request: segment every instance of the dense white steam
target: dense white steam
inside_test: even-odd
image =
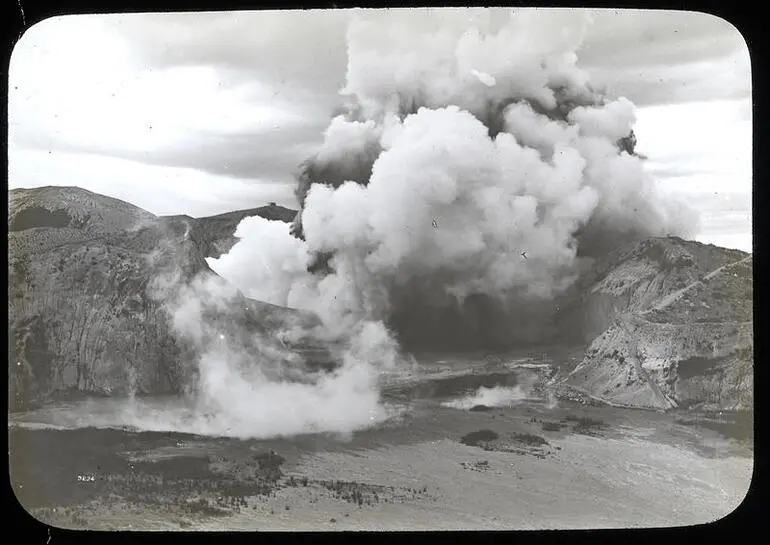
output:
[[[239,241],[226,256],[208,261],[211,267],[256,300],[313,311],[322,318],[325,338],[345,339],[349,347],[339,372],[314,384],[291,384],[267,379],[256,369],[238,364],[240,351],[208,344],[201,362],[201,400],[219,419],[253,423],[254,434],[294,432],[307,429],[350,430],[380,418],[377,372],[397,364],[396,347],[385,326],[402,303],[439,308],[454,300],[482,294],[499,303],[509,315],[523,311],[525,301],[548,300],[563,292],[576,278],[578,247],[607,247],[623,238],[688,233],[693,218],[681,207],[660,199],[640,160],[622,149],[618,142],[630,135],[635,120],[634,107],[626,98],[607,99],[589,86],[587,74],[578,68],[576,52],[589,22],[560,12],[517,12],[504,22],[478,16],[472,29],[461,12],[434,12],[374,24],[362,17],[351,24],[348,35],[349,61],[344,95],[350,110],[332,120],[318,154],[310,161],[312,176],[301,195],[303,240],[291,237],[288,224],[254,217],[245,219],[236,230]],[[331,253],[331,273],[321,276],[306,271],[317,255]],[[199,335],[198,325],[177,324],[185,335]]]
[[[418,278],[435,278],[435,289],[458,296],[481,293],[505,300],[514,292],[547,297],[563,290],[573,279],[579,229],[644,235],[685,234],[688,217],[659,197],[640,160],[618,150],[617,141],[629,135],[635,120],[634,107],[627,99],[606,100],[589,88],[586,74],[577,67],[575,51],[588,23],[558,14],[519,12],[494,33],[484,32],[493,22],[480,20],[481,28],[467,29],[467,20],[452,12],[435,13],[426,32],[425,18],[385,25],[360,20],[350,26],[347,84],[343,92],[352,101],[351,114],[333,119],[314,163],[328,170],[360,172],[354,164],[375,155],[369,178],[332,187],[314,183],[308,192],[302,216],[305,243],[292,240],[286,226],[252,217],[239,226],[240,241],[229,254],[209,264],[254,297],[318,312],[330,323],[350,314],[379,319],[387,316],[393,290]],[[332,251],[335,273],[321,280],[305,272],[311,254]],[[502,109],[502,132],[492,137],[485,122],[497,107]],[[562,119],[544,113],[567,103],[576,104]],[[566,20],[574,23],[567,31],[553,32]]]
[[[197,365],[197,374],[183,421],[176,422],[172,429],[208,434],[242,437],[266,437],[317,432],[347,433],[378,423],[395,414],[381,405],[377,385],[379,373],[394,368],[396,351],[392,340],[379,323],[360,322],[340,356],[341,366],[332,372],[289,377],[292,364],[297,364],[299,356],[281,342],[292,336],[288,322],[284,329],[253,330],[227,322],[224,318],[244,304],[248,304],[231,284],[216,276],[203,274],[188,282],[181,282],[177,274],[158,276],[152,287],[153,295],[165,300],[173,332],[179,342],[192,348]],[[124,416],[129,424],[148,427],[141,415],[130,412]],[[168,421],[149,429],[169,429]],[[135,403],[129,409],[139,407]]]

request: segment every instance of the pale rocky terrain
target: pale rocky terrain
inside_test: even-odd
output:
[[[673,238],[645,240],[606,257],[584,281],[577,316],[585,324],[584,339],[590,343],[583,360],[566,378],[566,383],[594,397],[616,405],[658,409],[691,408],[714,410],[751,410],[753,403],[753,288],[751,256],[743,252]]]
[[[204,221],[183,217],[160,218],[128,203],[73,187],[47,187],[32,189],[15,189],[9,192],[9,336],[10,408],[23,409],[57,397],[85,394],[108,395],[175,393],[184,391],[194,379],[196,347],[180,341],[170,329],[167,305],[179,287],[189,284],[194,278],[217,278],[205,261],[211,247],[229,243],[240,216],[252,213],[248,211]],[[276,344],[275,331],[295,323],[316,324],[314,316],[248,299],[236,293],[225,308],[206,309],[212,320],[221,320],[223,331],[261,333],[260,342]],[[287,352],[285,342],[278,347],[295,364],[312,360],[327,365],[331,362],[324,348],[301,342]],[[154,281],[170,274],[174,289],[163,291],[155,289]],[[255,210],[255,214],[276,212],[270,207]]]
[[[90,428],[57,430],[14,427],[10,430],[12,482],[21,504],[37,519],[56,527],[113,530],[162,530],[267,531],[561,529],[677,526],[711,522],[725,516],[739,506],[749,488],[753,466],[750,423],[723,423],[726,434],[668,414],[565,403],[553,408],[536,400],[483,411],[447,409],[424,399],[403,420],[356,433],[349,439],[312,435],[262,441]]]

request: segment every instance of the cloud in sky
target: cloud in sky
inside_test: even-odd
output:
[[[295,206],[292,187],[286,183],[269,180],[249,180],[220,176],[185,167],[158,166],[113,156],[69,151],[50,152],[34,149],[19,149],[12,146],[9,151],[9,179],[13,181],[10,187],[36,187],[48,185],[78,186],[88,190],[125,200],[157,215],[187,214],[193,216],[211,215],[261,205],[271,201],[287,206]]]
[[[48,20],[34,27],[23,37],[12,58],[9,96],[11,137],[14,142],[23,146],[54,150],[60,148],[85,150],[109,155],[139,157],[143,155],[152,163],[152,156],[170,157],[222,136],[251,135],[257,148],[260,136],[274,137],[276,133],[291,133],[302,127],[322,124],[323,116],[314,117],[305,103],[292,102],[268,84],[254,78],[248,80],[228,78],[227,70],[213,64],[153,66],[132,53],[131,45],[105,23],[109,18],[73,17]],[[190,159],[198,156],[188,152]]]
[[[63,184],[81,185],[81,178],[88,179],[92,190],[123,197],[154,212],[171,210],[199,215],[221,212],[226,203],[237,203],[238,208],[263,204],[262,196],[291,204],[294,168],[320,145],[322,133],[339,98],[337,92],[345,80],[347,60],[346,28],[351,12],[328,10],[308,12],[240,12],[72,16],[46,20],[27,30],[12,54],[9,78],[9,141],[13,147],[11,186]],[[681,182],[681,188],[705,195],[705,187],[715,184],[750,192],[750,63],[745,41],[729,23],[706,14],[607,10],[593,13],[579,53],[579,64],[614,94],[626,96],[638,106],[639,149],[649,156],[648,168],[667,185]],[[153,180],[175,179],[156,202],[141,192],[145,184],[129,180],[117,170],[128,164]],[[375,18],[402,19],[430,31],[444,11],[390,10],[375,14]],[[493,10],[466,10],[463,24],[495,16]],[[215,194],[198,198],[177,188],[207,186],[216,187]],[[581,9],[563,13],[566,20],[585,17]],[[716,205],[704,200],[707,218]],[[743,119],[728,112],[742,111]]]
[[[691,173],[733,176],[733,183],[724,188],[724,192],[751,191],[752,141],[751,104],[735,101],[710,101],[658,106],[645,108],[636,125],[639,152],[656,160],[648,167],[649,172],[672,176],[681,176]],[[718,129],[729,126],[730,132],[726,134]]]

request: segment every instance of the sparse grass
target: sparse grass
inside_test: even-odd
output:
[[[388,491],[385,486],[373,485],[352,481],[330,480],[318,481],[322,487],[330,491],[335,499],[341,500],[362,507],[365,505],[371,506],[387,500],[387,496],[386,491],[391,493],[395,490],[391,487]],[[409,490],[413,493],[417,493],[417,490]]]

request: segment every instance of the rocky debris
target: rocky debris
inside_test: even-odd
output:
[[[172,329],[168,304],[195,281],[223,281],[210,269],[205,261],[209,234],[220,231],[197,226],[198,219],[157,217],[128,203],[72,187],[45,187],[34,189],[16,189],[9,191],[9,369],[11,410],[26,410],[54,398],[72,396],[181,393],[191,390],[195,382],[199,347],[179,337]],[[304,368],[329,369],[337,364],[331,353],[308,336],[282,339],[276,334],[283,330],[310,330],[319,323],[312,315],[248,299],[233,289],[225,307],[203,309],[211,324],[220,324],[258,358],[266,349],[278,355],[277,372],[305,377]],[[171,289],[157,290],[156,280],[171,277]],[[238,216],[246,211],[227,217],[234,227]]]

